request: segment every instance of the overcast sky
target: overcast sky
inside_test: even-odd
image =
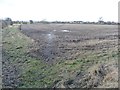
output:
[[[99,17],[103,17],[103,20],[106,21],[118,21],[118,1],[120,0],[0,0],[0,9],[1,13],[0,14],[0,18],[10,17],[13,20],[21,20],[25,21],[34,20],[38,21],[42,20],[53,21],[71,21],[75,20],[84,21],[98,21]]]

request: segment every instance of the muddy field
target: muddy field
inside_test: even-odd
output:
[[[99,25],[79,24],[25,24],[21,26],[21,30],[18,29],[19,25],[15,26],[15,25],[8,27],[2,31],[3,39],[2,41],[3,45],[2,52],[2,56],[3,60],[2,61],[3,87],[7,88],[9,87],[32,88],[97,88],[117,88],[118,86],[118,32],[117,25]]]
[[[36,41],[37,45],[36,50],[35,49],[31,50],[30,54],[35,57],[40,58],[47,62],[52,62],[56,60],[73,60],[81,57],[81,55],[86,55],[94,52],[95,53],[101,53],[109,50],[115,48],[113,47],[117,47],[117,38],[118,34],[117,25],[92,25],[86,24],[88,25],[76,24],[32,24],[30,25],[23,25],[21,26],[21,30],[23,33],[31,38]]]

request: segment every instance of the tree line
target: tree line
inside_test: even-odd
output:
[[[45,20],[39,21],[35,21],[31,20],[27,21],[12,21],[12,19],[11,18],[7,18],[3,20],[1,20],[2,24],[2,29],[9,26],[10,25],[17,24],[21,24],[19,25],[24,24],[36,24],[37,23],[48,24],[52,23],[57,24],[101,24],[105,25],[103,24],[112,25],[118,25],[116,24],[120,25],[120,23],[115,22],[111,21],[113,22],[109,21],[106,22],[104,21],[100,18],[98,21],[99,22],[93,22],[85,21],[87,22],[83,21],[54,21],[50,22]]]

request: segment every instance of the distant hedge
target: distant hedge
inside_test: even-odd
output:
[[[6,18],[5,20],[1,20],[2,24],[2,29],[10,25],[13,25],[12,19],[10,18]]]

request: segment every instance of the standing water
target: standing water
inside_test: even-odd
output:
[[[45,35],[45,38],[46,42],[45,40],[46,44],[45,43],[44,48],[42,50],[43,58],[48,61],[52,59],[54,59],[55,55],[54,57],[55,50],[56,52],[55,47],[55,41],[54,43],[55,39],[55,35],[51,32],[51,33]]]

